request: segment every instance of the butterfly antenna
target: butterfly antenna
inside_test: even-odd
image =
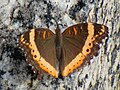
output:
[[[53,19],[55,22],[57,26],[58,29],[59,27],[59,25],[56,19],[54,17]]]

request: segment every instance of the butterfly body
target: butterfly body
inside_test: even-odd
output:
[[[58,78],[59,74],[60,74],[63,76],[67,76],[71,73],[77,68],[83,65],[86,59],[86,58],[90,58],[97,55],[99,48],[99,42],[100,44],[105,37],[106,37],[108,32],[107,33],[108,28],[106,26],[98,24],[92,23],[80,23],[82,24],[78,24],[68,27],[62,34],[58,25],[55,31],[55,34],[50,30],[46,28],[43,28],[33,29],[24,33],[20,38],[20,44],[25,50],[25,52],[27,55],[28,62],[33,65],[38,72],[38,74],[41,74],[41,72],[46,72],[53,76],[53,77]]]

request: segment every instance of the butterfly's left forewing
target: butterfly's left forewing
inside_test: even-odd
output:
[[[102,38],[103,40],[107,35],[107,30],[108,28],[106,26],[98,24],[92,23],[81,23],[83,24],[78,24],[70,27],[65,30],[62,34],[63,38],[63,46],[62,50],[63,52],[62,59],[63,57],[62,61],[63,59],[61,66],[62,75],[65,76],[66,76],[74,70],[79,67],[85,62],[86,58],[89,58],[93,56],[93,55],[97,55],[99,47],[99,45],[98,44],[102,42]]]
[[[58,77],[57,66],[56,67],[57,63],[56,65],[57,62],[55,46],[55,36],[53,32],[48,29],[42,28],[38,28],[40,29],[33,29],[29,31],[28,31],[22,35],[21,35],[20,39],[20,43],[21,47],[23,47],[26,54],[26,58],[27,58],[29,63],[33,65],[38,72],[39,76],[41,75],[43,70],[47,72],[51,75],[57,78]]]

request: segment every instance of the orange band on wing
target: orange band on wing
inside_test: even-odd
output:
[[[58,78],[58,73],[54,67],[52,66],[47,62],[45,60],[43,57],[41,57],[40,53],[37,48],[34,38],[35,38],[35,31],[33,28],[30,32],[30,36],[29,34],[30,38],[30,42],[31,46],[30,44],[31,52],[32,56],[33,54],[33,59],[38,63],[40,68],[41,68],[47,72],[51,75],[57,78]],[[45,32],[44,32],[44,34],[47,34]],[[43,35],[43,36],[44,38],[45,35]]]
[[[82,65],[83,64],[86,57],[91,51],[91,49],[93,46],[93,41],[95,40],[93,36],[94,36],[94,25],[91,24],[93,23],[88,23],[88,35],[84,45],[82,49],[82,52],[77,55],[65,68],[62,73],[63,76],[67,76],[69,74],[75,69]],[[76,31],[76,30],[74,27],[73,29]]]
[[[92,23],[88,23],[88,29],[87,27],[88,33],[88,35],[84,45],[82,49],[82,53],[86,56],[91,53],[91,49],[93,46],[93,41],[95,40],[94,37],[94,25]]]
[[[66,66],[62,73],[63,76],[67,76],[69,74],[75,69],[82,65],[84,61],[85,57],[82,53],[79,53],[70,63]]]

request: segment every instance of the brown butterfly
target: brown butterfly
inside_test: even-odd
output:
[[[68,27],[62,34],[58,25],[55,31],[55,34],[50,30],[46,28],[43,28],[33,29],[22,34],[20,38],[20,46],[24,48],[26,55],[27,58],[29,63],[34,66],[38,72],[39,76],[43,70],[44,71],[48,73],[57,79],[60,73],[63,76],[67,76],[71,73],[77,68],[83,65],[86,60],[87,59],[97,55],[99,48],[99,43],[101,43],[103,38],[104,39],[107,36],[108,32],[108,28],[104,25],[93,23],[80,23],[82,24],[78,24]]]

